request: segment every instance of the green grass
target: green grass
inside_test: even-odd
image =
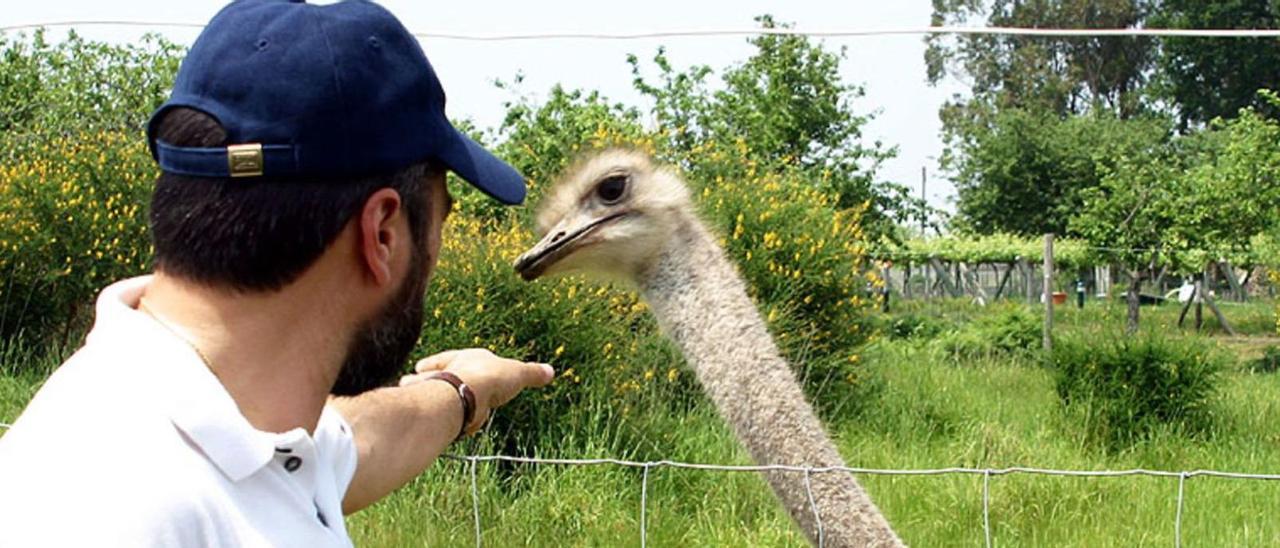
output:
[[[1063,411],[1054,392],[1053,375],[1034,354],[993,355],[959,362],[945,355],[930,338],[875,341],[862,355],[881,387],[859,413],[831,418],[831,428],[850,466],[878,468],[1002,467],[1025,466],[1065,469],[1123,469],[1139,467],[1172,471],[1202,469],[1270,473],[1280,472],[1280,375],[1249,373],[1243,364],[1228,368],[1213,399],[1211,431],[1191,440],[1174,428],[1159,429],[1144,441],[1115,452],[1091,444],[1078,415]],[[641,471],[610,466],[584,467],[485,464],[476,468],[482,530],[487,546],[638,546]],[[1012,475],[990,479],[990,518],[997,546],[1167,546],[1173,543],[1177,479],[1137,477],[1094,479]],[[651,546],[804,546],[804,539],[777,506],[764,483],[753,474],[663,469],[651,471],[648,494],[648,539]],[[539,439],[537,457],[615,457],[747,465],[747,457],[705,402],[673,408],[658,392],[623,404],[606,401],[583,407],[573,429]],[[386,500],[347,520],[356,543],[367,546],[469,546],[474,534],[468,464],[446,459]],[[915,546],[981,546],[983,537],[980,475],[859,478],[906,541]],[[1189,546],[1258,546],[1280,544],[1280,524],[1272,515],[1280,505],[1280,483],[1193,477],[1187,481],[1182,536]],[[1124,324],[1122,305],[1059,311],[1060,332],[1086,336],[1116,333]],[[12,419],[40,382],[38,373],[0,376],[0,420]],[[950,303],[910,304],[914,313],[933,315],[961,329],[975,318],[1000,311]],[[1145,328],[1172,336],[1205,336],[1168,327],[1178,312],[1175,308],[1143,308]],[[1274,325],[1269,302],[1234,306],[1226,312],[1248,326]],[[1226,353],[1243,354],[1272,333],[1259,327],[1251,338],[1214,338]],[[453,449],[481,454],[498,452],[482,438]],[[8,363],[26,358],[17,350],[0,354]]]

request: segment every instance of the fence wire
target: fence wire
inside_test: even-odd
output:
[[[954,467],[925,469],[891,469],[838,466],[820,467],[789,465],[728,465],[684,462],[668,460],[652,461],[638,461],[610,458],[577,459],[521,457],[501,455],[466,455],[444,454],[442,459],[465,463],[469,473],[475,547],[483,546],[483,532],[477,468],[480,463],[500,462],[556,466],[613,466],[642,469],[640,497],[639,539],[642,548],[647,548],[647,505],[651,471],[660,468],[737,473],[753,473],[776,471],[804,474],[806,496],[816,521],[819,547],[824,546],[825,534],[810,481],[812,474],[843,473],[879,476],[917,476],[982,475],[981,494],[983,541],[987,548],[994,547],[990,511],[990,481],[993,476],[1032,475],[1083,478],[1109,478],[1141,476],[1163,478],[1177,478],[1176,509],[1174,524],[1174,547],[1181,548],[1187,479],[1198,477],[1246,480],[1280,481],[1280,474],[1264,474],[1208,470],[1170,471],[1137,468],[1121,470],[1067,470],[1027,467],[983,468]],[[0,430],[9,429],[12,424],[0,422]]]
[[[981,494],[983,541],[987,548],[994,546],[990,510],[990,481],[993,476],[1030,475],[1085,478],[1107,478],[1140,476],[1178,479],[1174,530],[1174,547],[1182,547],[1182,528],[1187,480],[1196,477],[1272,481],[1280,481],[1280,474],[1262,474],[1209,470],[1171,471],[1136,468],[1121,470],[1065,470],[1030,467],[980,468],[955,467],[926,469],[888,469],[839,466],[835,467],[815,467],[788,465],[727,465],[683,462],[667,460],[655,461],[637,461],[609,458],[574,459],[519,457],[500,455],[458,455],[446,454],[442,458],[467,463],[471,477],[474,524],[477,548],[482,544],[482,526],[478,503],[479,497],[476,478],[478,463],[504,462],[511,463],[558,466],[613,466],[642,469],[639,533],[641,547],[647,546],[647,514],[648,492],[651,471],[658,468],[667,468],[731,473],[777,471],[804,474],[806,493],[811,510],[817,520],[818,546],[824,546],[824,533],[810,481],[812,474],[843,473],[882,476],[982,475]]]
[[[953,26],[906,26],[902,27],[838,27],[814,29],[794,27],[786,28],[725,27],[690,29],[649,29],[625,32],[542,31],[517,33],[474,33],[414,31],[413,35],[420,38],[466,41],[605,40],[631,40],[673,38],[776,35],[800,36],[824,38],[915,35],[987,35],[1055,37],[1173,37],[1196,38],[1280,38],[1280,29],[1179,29],[1157,28],[1044,28]],[[205,23],[169,21],[121,20],[61,20],[55,21],[21,23],[0,27],[0,32],[33,30],[44,27],[82,27],[89,26],[202,29]]]

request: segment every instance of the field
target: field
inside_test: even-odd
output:
[[[1176,307],[1143,308],[1145,329],[1172,337],[1204,337],[1231,359],[1211,400],[1212,428],[1192,436],[1173,428],[1158,429],[1139,442],[1115,451],[1092,443],[1078,415],[1064,411],[1054,388],[1054,373],[1032,352],[957,360],[941,349],[935,337],[876,337],[863,356],[879,389],[855,412],[827,419],[850,466],[901,469],[955,467],[998,468],[1020,466],[1081,470],[1144,468],[1175,471],[1202,469],[1266,473],[1280,471],[1280,377],[1249,372],[1246,365],[1273,341],[1274,321],[1271,304],[1227,305],[1226,314],[1247,336],[1220,338],[1210,324],[1201,335],[1176,330]],[[629,546],[639,544],[641,471],[610,466],[586,467],[483,464],[476,466],[478,506],[485,545]],[[990,478],[990,520],[996,546],[1167,546],[1174,543],[1177,479],[1137,477],[1092,479],[1015,475]],[[773,501],[763,482],[753,474],[665,469],[651,470],[647,495],[647,540],[651,546],[803,546],[805,541]],[[703,400],[677,412],[657,392],[629,403],[626,414],[599,400],[573,421],[576,427],[538,440],[539,457],[608,457],[732,464],[749,463],[713,410]],[[407,488],[347,521],[354,539],[362,546],[471,545],[475,534],[468,463],[444,459]],[[906,541],[915,546],[980,546],[984,542],[981,475],[918,477],[864,477],[860,479]],[[1262,546],[1280,543],[1280,527],[1271,514],[1280,504],[1280,486],[1266,482],[1195,477],[1186,483],[1182,538],[1190,546]],[[56,359],[11,347],[4,356],[7,374],[0,376],[0,421],[14,418]],[[1059,309],[1057,336],[1103,337],[1120,330],[1125,313],[1122,306],[1091,303],[1085,310]],[[1016,308],[1016,304],[980,308],[961,303],[896,303],[899,309],[881,320],[925,316],[959,327]],[[454,448],[457,454],[494,454],[484,435]]]

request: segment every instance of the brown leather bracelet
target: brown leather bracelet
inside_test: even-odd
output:
[[[424,380],[428,380],[437,379],[448,383],[453,386],[459,396],[461,402],[463,407],[463,419],[459,434],[456,439],[460,439],[465,436],[467,426],[473,421],[476,409],[476,397],[472,389],[467,385],[455,374],[445,371],[437,371],[427,375]]]

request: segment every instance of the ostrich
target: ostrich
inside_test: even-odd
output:
[[[524,279],[580,271],[636,285],[666,333],[678,345],[707,393],[757,463],[820,467],[844,466],[841,458],[807,401],[790,367],[779,352],[737,272],[695,212],[686,186],[672,170],[654,165],[647,156],[633,151],[609,150],[584,160],[565,174],[541,204],[537,217],[538,231],[544,238],[519,257],[514,266]],[[902,546],[902,542],[856,480],[848,473],[769,471],[764,476],[789,513],[813,543],[834,546]],[[814,504],[810,504],[806,482],[811,486]]]

